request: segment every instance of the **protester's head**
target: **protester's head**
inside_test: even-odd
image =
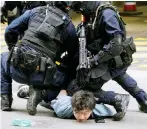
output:
[[[96,102],[95,101],[94,96],[91,92],[87,91],[80,90],[82,91],[77,91],[72,97],[72,105],[73,113],[78,122],[85,122],[90,116],[92,112],[92,111],[95,107]]]

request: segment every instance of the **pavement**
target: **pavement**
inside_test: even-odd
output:
[[[13,120],[17,119],[24,120],[28,120],[32,121],[33,125],[30,127],[21,127],[21,129],[27,128],[30,129],[85,129],[83,128],[90,129],[145,129],[146,127],[147,114],[138,111],[138,105],[136,101],[133,97],[131,97],[127,113],[123,120],[118,122],[115,122],[110,119],[106,119],[104,123],[99,124],[94,122],[94,120],[89,120],[85,123],[79,123],[74,120],[62,119],[60,119],[54,116],[53,112],[44,108],[39,105],[38,105],[37,109],[38,111],[36,115],[35,116],[31,116],[27,113],[26,108],[26,106],[27,100],[16,97],[17,89],[20,84],[13,82],[13,102],[12,109],[14,109],[10,112],[0,112],[1,119],[0,123],[1,127],[1,129],[20,129],[20,127],[14,126],[11,125]],[[147,71],[137,70],[131,69],[131,67],[128,71],[128,72],[131,76],[137,80],[139,86],[145,90],[147,93],[146,79],[147,81]],[[111,90],[120,93],[126,93],[117,83],[113,81],[109,81],[108,83],[104,85],[103,89],[106,90]],[[113,107],[109,106],[112,110],[113,111],[114,111]]]
[[[13,98],[14,98],[12,107],[13,111],[9,112],[4,112],[0,111],[0,128],[3,129],[25,129],[23,128],[32,129],[85,129],[83,128],[90,129],[145,129],[147,125],[147,114],[138,111],[138,105],[136,101],[133,97],[130,97],[130,101],[127,113],[125,117],[122,121],[118,122],[115,122],[110,119],[106,119],[104,123],[99,124],[94,122],[94,120],[89,120],[85,123],[79,123],[74,120],[62,119],[60,119],[54,116],[53,112],[44,108],[39,105],[37,108],[38,112],[35,116],[31,116],[27,113],[26,108],[26,104],[27,100],[25,99],[21,99],[17,97],[17,91],[19,84],[13,81]],[[143,22],[147,20],[147,17],[145,17],[147,13],[142,13],[144,14],[140,16],[130,17],[124,17],[127,22],[127,28],[128,36],[132,36],[134,37],[134,41],[137,46],[137,52],[133,55],[134,59],[132,65],[129,67],[128,72],[133,78],[137,80],[138,84],[139,87],[143,89],[147,92],[147,82],[146,84],[147,76],[147,26],[147,22]],[[111,90],[120,93],[126,93],[117,83],[113,81],[110,81],[104,85],[103,89],[106,90]],[[33,125],[30,127],[22,127],[12,126],[12,121],[15,119],[28,120],[32,121]],[[4,41],[4,32],[7,25],[5,25],[1,24],[0,36],[1,48],[1,52],[8,51],[7,47]],[[146,12],[145,7],[141,7],[144,12]],[[75,18],[75,24],[77,23],[78,19],[79,18]],[[110,109],[114,110],[111,106]]]

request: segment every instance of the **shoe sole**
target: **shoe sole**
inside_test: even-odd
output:
[[[0,110],[4,111],[12,111],[12,108],[8,107],[5,107]]]
[[[144,109],[145,108],[139,105],[137,106],[139,106],[139,110],[144,113],[147,113],[147,109],[146,108]]]
[[[35,94],[31,96],[31,93],[33,93],[32,89],[33,90],[34,90],[33,86],[30,86],[29,90],[29,94],[30,96],[27,102],[27,110],[30,115],[35,115],[37,113],[37,109],[36,109],[38,104],[39,104],[38,102],[37,106],[35,102],[34,104],[34,98],[36,95]],[[40,98],[40,103],[42,99],[43,98]],[[39,96],[39,92],[37,95]]]
[[[34,96],[30,96],[27,102],[27,110],[30,115],[35,115],[37,112],[36,107],[33,106],[35,105],[31,102],[33,102]],[[34,86],[30,86],[29,89],[29,94],[32,93],[33,87]]]
[[[30,97],[27,102],[27,110],[30,115],[35,115],[37,112],[36,107],[32,106],[35,104],[32,104],[32,100],[33,101]]]
[[[6,106],[6,105],[2,107],[2,103],[0,106],[1,110],[4,111],[12,111],[11,105],[12,107],[13,97],[12,99],[11,102],[12,100],[11,104]],[[1,104],[2,99],[0,102]]]
[[[127,101],[124,101],[123,105],[126,105],[124,111],[125,112],[121,112],[117,113],[113,116],[113,120],[115,121],[119,121],[123,119],[127,111],[128,105],[129,105],[130,97],[129,95],[125,95],[125,98],[123,98]]]
[[[19,92],[24,88],[28,88],[30,86],[26,85],[22,85],[20,86],[19,86],[17,94],[18,97],[21,98],[28,99],[29,97],[30,96],[23,97],[19,95]]]

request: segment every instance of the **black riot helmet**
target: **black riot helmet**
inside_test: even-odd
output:
[[[58,8],[67,13],[69,10],[70,5],[71,7],[72,2],[68,1],[49,1],[47,2],[50,6],[54,6]]]
[[[92,14],[96,7],[96,1],[73,1],[71,6],[71,10],[72,9],[78,13],[82,13],[84,16],[90,16],[88,15]]]
[[[88,16],[88,17],[93,13],[96,11],[97,7],[98,7],[103,4],[107,4],[111,2],[107,1],[73,1],[71,6],[71,10],[72,9],[78,13],[78,12],[83,14],[84,16]]]

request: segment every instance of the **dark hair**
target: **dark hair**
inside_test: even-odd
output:
[[[70,102],[72,102],[72,106],[73,110],[78,111],[82,110],[87,109],[93,110],[95,107],[96,101],[95,101],[93,93],[92,93],[88,91],[80,90],[81,91],[77,91],[72,97],[72,101]]]

